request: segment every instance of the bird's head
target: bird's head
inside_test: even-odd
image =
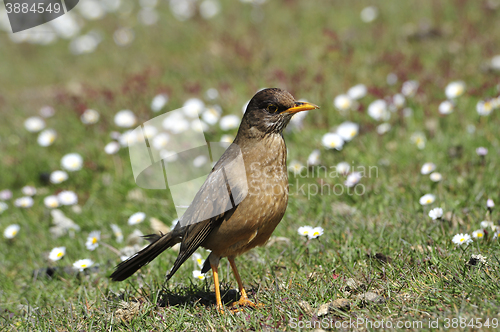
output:
[[[276,88],[269,88],[258,91],[251,100],[248,105],[239,130],[238,135],[243,134],[246,136],[264,136],[268,134],[281,134],[283,130],[288,124],[293,115],[298,112],[316,109],[320,107],[310,103],[296,101],[292,95],[287,91]]]

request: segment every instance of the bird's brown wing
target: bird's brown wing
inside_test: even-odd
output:
[[[185,227],[185,231],[182,240],[179,254],[172,268],[167,276],[167,281],[178,269],[197,249],[203,243],[213,230],[217,227],[225,220],[229,219],[241,201],[245,198],[248,193],[247,178],[240,148],[236,144],[232,144],[224,153],[216,164],[184,214],[180,219],[177,227]]]

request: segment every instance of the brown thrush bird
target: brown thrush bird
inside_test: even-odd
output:
[[[286,161],[287,157],[286,145],[282,133],[292,117],[295,113],[319,108],[314,104],[296,101],[290,93],[277,88],[260,90],[250,101],[242,120],[235,140],[218,161],[175,228],[167,234],[146,236],[152,243],[136,254],[119,264],[110,277],[113,281],[122,281],[150,262],[165,250],[180,242],[181,246],[179,254],[166,278],[170,279],[182,264],[201,246],[212,250],[203,267],[202,272],[207,272],[211,266],[213,272],[217,309],[222,310],[218,273],[219,260],[223,257],[227,257],[236,278],[241,295],[240,300],[235,305],[256,306],[248,299],[235,263],[235,257],[257,246],[265,244],[284,215],[288,201],[288,177]],[[232,205],[228,205],[216,189],[222,169]],[[240,155],[243,160],[244,168],[228,166]],[[202,216],[214,215],[208,218]],[[224,205],[221,210],[219,205]]]

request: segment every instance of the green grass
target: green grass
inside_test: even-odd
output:
[[[318,306],[342,297],[349,300],[352,308],[322,316],[340,323],[364,319],[375,321],[423,321],[423,329],[429,329],[428,321],[439,319],[439,329],[445,329],[446,319],[499,319],[500,250],[498,241],[476,239],[468,248],[457,247],[450,241],[456,233],[472,233],[483,220],[499,220],[498,211],[486,212],[487,197],[500,204],[498,109],[488,117],[478,117],[474,107],[479,100],[498,96],[499,73],[483,70],[485,62],[500,51],[500,10],[487,9],[482,1],[377,2],[379,17],[370,24],[361,22],[359,14],[369,1],[271,1],[259,7],[234,1],[222,1],[222,12],[210,22],[197,17],[181,23],[174,18],[163,0],[158,7],[160,22],[150,28],[136,22],[137,2],[131,16],[109,15],[101,21],[87,22],[82,32],[99,29],[104,41],[90,54],[73,56],[65,39],[48,46],[12,43],[6,34],[0,35],[0,116],[0,189],[11,189],[17,199],[24,185],[34,185],[38,190],[33,208],[19,209],[8,200],[9,209],[0,214],[0,230],[16,222],[22,229],[13,240],[0,240],[0,328],[16,331],[120,331],[165,330],[197,331],[294,330],[290,320],[315,321]],[[102,230],[102,242],[120,249],[108,225],[118,223],[127,237],[135,228],[151,234],[150,216],[169,224],[176,217],[169,191],[141,190],[145,198],[138,202],[127,194],[136,189],[126,148],[113,157],[102,152],[111,131],[118,131],[112,116],[121,109],[132,109],[142,123],[157,115],[148,109],[153,96],[166,90],[171,98],[165,110],[177,109],[189,97],[202,97],[208,88],[217,87],[224,114],[239,114],[243,104],[261,87],[279,86],[322,107],[306,116],[303,129],[285,132],[290,158],[305,163],[312,149],[321,149],[321,164],[330,167],[344,160],[356,166],[376,167],[378,173],[361,180],[364,195],[308,194],[307,186],[343,184],[345,177],[296,178],[290,172],[291,195],[287,213],[273,235],[290,239],[250,251],[236,260],[251,298],[266,305],[264,309],[221,315],[215,310],[211,272],[203,282],[191,277],[195,264],[189,259],[165,286],[162,280],[177,256],[171,249],[123,283],[111,283],[107,277],[120,259],[103,244],[91,252],[84,247],[87,234],[93,230]],[[397,93],[405,79],[416,79],[420,84],[418,95],[406,100],[414,116],[404,117],[401,110],[391,116],[392,129],[383,136],[376,133],[377,123],[365,113],[370,101]],[[60,208],[83,229],[72,238],[64,236],[54,240],[49,233],[52,218],[42,198],[65,188],[77,192],[81,214],[68,207]],[[56,115],[45,122],[59,133],[53,145],[44,149],[36,143],[37,135],[25,131],[23,121],[45,104],[56,108]],[[59,170],[62,155],[78,151],[85,159],[84,167],[59,186],[40,183],[40,173]],[[322,135],[347,119],[360,124],[360,133],[340,151],[327,150],[321,146]],[[333,98],[359,82],[368,85],[370,92],[361,102],[363,111],[340,114],[332,105]],[[33,277],[33,271],[52,265],[63,267],[83,258],[92,258],[99,267],[80,274],[58,274],[53,278]],[[465,80],[467,89],[451,115],[440,116],[436,108],[445,97],[444,88],[452,80]],[[122,25],[132,25],[136,38],[130,46],[122,49],[113,42],[113,30]],[[228,292],[226,302],[236,299],[236,284],[225,259],[221,263],[222,289]],[[433,161],[444,180],[435,184],[419,172],[423,162]],[[325,234],[308,242],[296,232],[303,225],[322,226]],[[100,111],[101,120],[93,126],[83,126],[78,117],[86,107]],[[440,207],[454,215],[450,221],[432,221],[427,215],[431,207]],[[55,246],[67,246],[66,258],[50,264],[46,254]],[[127,226],[128,216],[142,210],[149,217],[139,226]],[[426,134],[427,146],[421,151],[409,139],[417,130]],[[385,299],[381,304],[363,303],[358,296],[371,291]],[[488,266],[467,266],[471,253],[487,256]],[[430,206],[420,206],[418,199],[427,193],[436,194],[436,202]],[[205,134],[208,141],[218,141],[222,132],[216,124]],[[416,37],[426,24],[437,32],[434,36]],[[386,76],[393,71],[400,79],[393,87],[386,83]],[[474,152],[480,145],[490,149],[484,161]],[[129,317],[122,322],[119,306],[127,305]],[[298,304],[306,300],[314,310],[310,313]],[[346,288],[349,277],[363,286]],[[374,257],[377,253],[389,257],[385,263]],[[468,133],[467,125],[475,125],[475,133]],[[29,315],[19,305],[29,305]],[[305,194],[296,190],[297,184],[305,189]],[[261,22],[252,20],[260,12]],[[345,212],[346,205],[356,210]]]

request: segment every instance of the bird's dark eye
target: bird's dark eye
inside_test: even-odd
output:
[[[274,105],[269,105],[267,108],[268,111],[272,113],[275,113],[278,109],[278,107]]]

